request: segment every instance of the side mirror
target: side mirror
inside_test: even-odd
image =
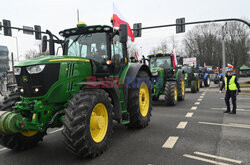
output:
[[[43,36],[42,41],[42,52],[46,52],[47,48],[47,36]]]
[[[120,42],[122,43],[126,43],[127,41],[128,35],[128,31],[127,24],[120,24],[119,29]]]

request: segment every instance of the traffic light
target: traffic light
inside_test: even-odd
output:
[[[133,25],[133,33],[134,37],[141,37],[141,29],[140,28],[142,27],[142,23],[136,23],[134,24]],[[138,30],[137,31],[137,29],[138,29]]]
[[[8,20],[3,20],[3,24],[4,28],[3,27],[4,31],[4,35],[7,36],[12,36],[11,26],[11,22]]]
[[[37,40],[41,40],[42,36],[41,38],[41,26],[37,25],[34,26],[35,34],[35,39]]]
[[[179,18],[177,19],[176,20],[176,25],[177,23],[176,28],[176,33],[184,33],[185,31],[185,18]]]

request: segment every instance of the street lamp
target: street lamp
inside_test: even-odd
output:
[[[225,35],[226,37],[225,29],[227,25],[227,23],[225,23],[222,27],[222,58],[223,66],[223,70],[222,71],[224,75],[225,73],[226,62],[225,57]]]

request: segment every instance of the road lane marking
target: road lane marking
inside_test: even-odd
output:
[[[0,152],[7,150],[9,149],[7,148],[2,148],[1,150],[0,148]]]
[[[226,110],[226,108],[212,108],[210,109],[217,110]],[[250,112],[250,110],[242,109],[237,109],[237,111],[241,111]]]
[[[235,123],[233,124],[221,124],[217,123],[203,122],[197,122],[200,124],[212,125],[219,126],[234,127],[239,128],[243,128],[250,129],[250,125],[240,125]]]
[[[197,110],[197,106],[193,106],[192,108],[191,106],[191,110]]]
[[[185,117],[189,118],[193,116],[193,113],[188,112]]]
[[[179,137],[175,136],[170,136],[167,140],[162,147],[163,148],[173,148]]]
[[[201,103],[199,102],[195,102],[195,105],[199,105]]]
[[[201,99],[205,98],[203,97],[205,96],[200,96]]]
[[[59,128],[59,129],[49,132],[49,134],[52,134],[63,130],[63,128]]]
[[[189,158],[202,161],[205,162],[218,165],[231,165],[226,163],[216,161],[203,158],[200,157],[187,154],[185,154],[182,156]]]
[[[231,123],[228,124],[230,125],[239,126],[246,127],[250,127],[250,125],[244,124]]]
[[[186,126],[188,122],[180,122],[176,128],[179,129],[185,129]]]
[[[206,94],[204,93],[200,94],[203,96]]]
[[[243,161],[228,158],[220,156],[213,155],[205,153],[199,152],[194,152],[194,154],[204,156],[213,158],[222,160],[231,162],[239,164],[243,163],[241,162]]]
[[[203,100],[199,98],[197,101],[201,101]]]

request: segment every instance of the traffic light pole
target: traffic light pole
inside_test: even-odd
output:
[[[142,30],[151,29],[158,28],[169,27],[183,25],[188,25],[199,24],[210,23],[221,22],[232,21],[236,21],[241,22],[245,24],[250,28],[250,23],[244,20],[236,18],[232,18],[228,19],[220,19],[212,20],[200,21],[192,22],[188,22],[181,24],[172,24],[164,25],[154,26],[146,27],[131,29],[134,30]]]

